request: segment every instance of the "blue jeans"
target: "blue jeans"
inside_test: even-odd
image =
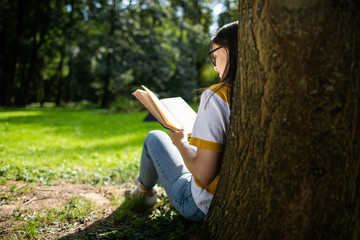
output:
[[[196,222],[200,222],[204,220],[206,215],[198,208],[192,196],[191,187],[191,183],[192,175],[186,167],[180,153],[176,147],[172,142],[170,137],[164,131],[155,130],[148,133],[144,143],[141,159],[140,168],[139,181],[144,187],[151,188],[158,182],[162,184],[170,201],[180,214],[184,216],[187,219]],[[191,148],[196,151],[195,147]]]

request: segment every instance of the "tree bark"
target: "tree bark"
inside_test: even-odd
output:
[[[13,100],[15,89],[16,78],[17,72],[17,64],[19,64],[19,52],[20,42],[23,37],[24,25],[24,21],[26,17],[25,10],[26,12],[26,6],[18,1],[16,2],[8,2],[3,5],[10,5],[9,10],[2,9],[1,14],[3,14],[2,18],[1,27],[1,34],[3,34],[0,41],[2,46],[0,51],[1,57],[1,64],[2,78],[0,81],[1,85],[0,92],[0,104],[5,106],[9,106],[13,104]],[[12,28],[8,23],[9,19],[14,21],[16,26],[13,31]],[[12,15],[12,11],[16,12],[16,14]]]
[[[110,82],[112,75],[113,60],[111,51],[107,53],[106,64],[105,73],[103,79],[104,85],[103,89],[103,94],[101,102],[101,108],[107,108],[109,104],[110,86]]]
[[[239,4],[239,40],[238,73],[235,84],[233,104],[224,158],[220,174],[220,180],[207,218],[203,226],[201,238],[218,239],[360,239],[360,141],[360,71],[359,67],[360,21],[360,4],[355,1],[257,1],[241,0]]]
[[[61,89],[60,91],[61,86],[60,82],[63,77],[63,70],[65,54],[65,50],[63,47],[60,51],[60,60],[54,74],[50,79],[47,84],[45,82],[44,86],[45,94],[44,92],[44,97],[41,102],[41,106],[43,106],[45,102],[49,100],[52,93],[53,94],[55,91],[53,90],[53,86],[56,85],[58,86],[58,92],[57,90],[55,100],[56,106],[58,106],[60,105],[61,93]]]
[[[50,12],[50,1],[44,3],[44,5],[36,3],[37,8],[41,9],[41,11],[36,11],[35,18],[35,25],[41,27],[34,27],[33,34],[33,41],[32,45],[31,56],[27,78],[23,91],[23,101],[22,103],[25,107],[29,103],[29,99],[31,94],[31,89],[32,85],[37,85],[42,80],[36,79],[36,75],[38,75],[40,71],[39,60],[39,51],[42,45],[44,44],[49,25],[48,24],[48,18],[47,13]],[[39,40],[36,40],[37,33],[39,36]],[[40,24],[42,22],[46,23]]]
[[[106,59],[105,72],[103,79],[104,86],[103,89],[103,93],[101,101],[101,107],[103,108],[107,108],[109,104],[110,92],[110,83],[113,73],[112,74],[112,69],[114,65],[113,53],[114,37],[115,32],[116,28],[117,14],[116,8],[117,10],[117,5],[116,1],[114,1],[112,7],[111,5],[110,18],[110,28],[108,36],[109,38],[109,45]]]

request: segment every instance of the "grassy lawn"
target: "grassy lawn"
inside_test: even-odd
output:
[[[126,113],[109,114],[102,110],[94,110],[55,108],[25,108],[21,109],[0,109],[0,180],[11,180],[33,181],[47,183],[57,179],[66,179],[73,182],[82,182],[99,183],[122,182],[134,178],[137,172],[143,142],[148,132],[153,129],[162,129],[161,125],[156,122],[144,122],[143,120],[147,113]]]
[[[0,108],[0,211],[8,210],[7,214],[0,212],[0,239],[57,239],[60,235],[67,239],[176,239],[180,236],[185,236],[195,230],[198,225],[187,221],[177,213],[161,189],[159,193],[159,202],[151,209],[144,207],[141,201],[128,199],[123,192],[130,187],[120,187],[129,185],[139,171],[139,163],[143,142],[148,132],[155,129],[163,129],[158,122],[143,122],[148,112],[132,113],[112,113],[108,111],[96,109],[42,108]],[[47,202],[50,198],[60,203],[56,206],[43,205],[41,201]],[[89,189],[86,193],[99,198],[94,200],[85,197],[82,189]],[[99,199],[105,203],[99,206]]]

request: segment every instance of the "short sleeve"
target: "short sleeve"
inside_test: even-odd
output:
[[[226,138],[226,133],[228,128],[229,122],[230,110],[227,95],[227,89],[224,87],[214,85],[202,93],[201,99],[197,117],[195,121],[192,133],[192,136],[190,140],[190,144],[199,147],[219,152],[223,151]]]

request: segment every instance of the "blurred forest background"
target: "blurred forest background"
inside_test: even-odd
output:
[[[131,93],[143,83],[162,97],[173,96],[181,96],[188,101],[193,101],[196,96],[192,93],[195,88],[207,86],[217,80],[207,57],[209,39],[217,27],[237,19],[237,1],[229,0],[223,1],[205,0],[45,0],[1,0],[0,5],[0,106],[26,106],[31,103],[41,103],[50,102],[60,106],[75,102],[83,102],[104,108],[108,107],[112,104],[124,104],[132,98]],[[215,8],[220,9],[216,14]]]

